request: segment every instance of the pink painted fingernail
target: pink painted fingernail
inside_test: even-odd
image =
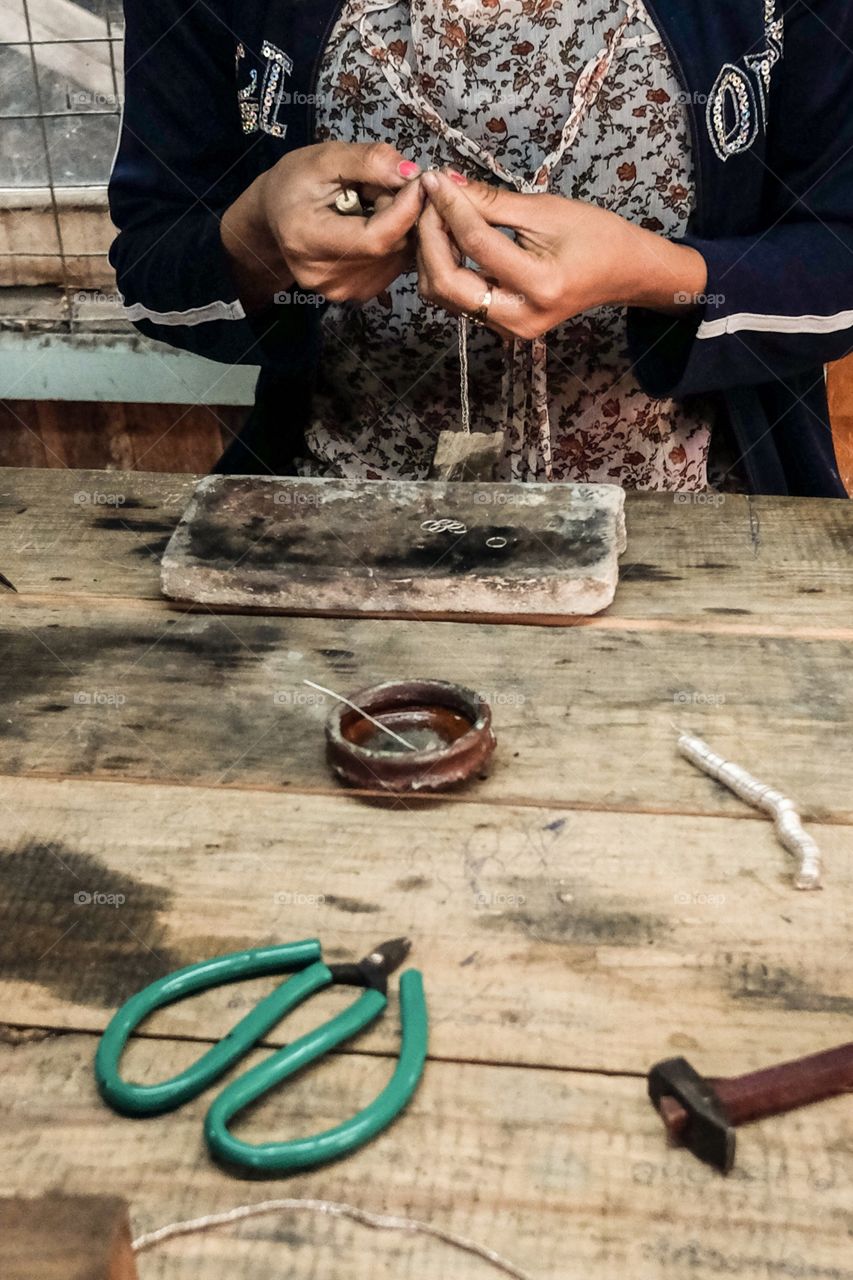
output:
[[[461,173],[450,168],[447,172],[448,177],[456,184],[460,186],[464,186],[468,185],[468,179]]]
[[[406,160],[400,163],[398,167],[398,171],[401,176],[407,179],[415,178],[420,172],[420,168],[416,162]]]

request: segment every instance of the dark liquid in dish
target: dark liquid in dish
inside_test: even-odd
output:
[[[441,706],[414,705],[376,713],[376,719],[412,744],[419,752],[440,750],[452,744],[471,730],[471,722],[455,711]],[[344,724],[343,733],[346,740],[366,750],[384,754],[412,754],[406,747],[362,717],[355,716],[351,723]]]

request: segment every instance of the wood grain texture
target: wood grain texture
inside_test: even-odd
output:
[[[608,611],[590,624],[603,629],[618,627],[623,620],[697,625],[710,630],[782,631],[793,628],[853,630],[853,504],[848,502],[727,496],[710,503],[704,496],[631,494],[627,495],[628,547],[622,559],[616,599]],[[192,492],[194,476],[8,469],[0,472],[0,566],[14,564],[17,577],[3,568],[24,593],[127,595],[135,599],[160,599],[159,560]]]
[[[195,484],[195,476],[120,473],[100,471],[43,470],[0,468],[0,565],[22,594],[122,596],[138,599],[159,599],[160,558]]]
[[[851,1037],[849,911],[853,867],[849,828],[812,828],[826,851],[827,889],[806,895],[792,889],[792,865],[765,822],[503,808],[497,821],[493,805],[433,807],[426,822],[422,810],[379,810],[356,800],[107,784],[2,782],[0,788],[5,834],[0,866],[2,1008],[6,1022],[101,1030],[116,1007],[141,986],[181,966],[234,950],[318,935],[330,961],[358,959],[382,940],[406,934],[415,942],[411,962],[424,970],[432,1021],[431,1052],[437,1057],[641,1073],[661,1058],[685,1051],[710,1075],[731,1075],[841,1043]],[[146,1027],[151,1035],[219,1037],[275,982],[260,980],[161,1010]],[[393,1020],[386,1019],[360,1042],[369,1051],[393,1051],[398,1039]],[[316,1005],[287,1020],[287,1037],[317,1021]],[[327,1009],[353,998],[345,992],[325,996]]]
[[[200,1099],[171,1115],[144,1121],[126,1120],[107,1111],[96,1097],[92,1076],[93,1037],[73,1035],[13,1048],[0,1046],[4,1085],[0,1108],[7,1157],[0,1172],[0,1185],[83,1190],[105,1180],[130,1201],[135,1231],[278,1196],[319,1197],[426,1220],[489,1245],[541,1280],[717,1280],[724,1274],[743,1280],[853,1280],[848,1234],[853,1134],[849,1100],[840,1099],[742,1131],[738,1166],[726,1181],[682,1150],[670,1151],[640,1079],[430,1062],[410,1108],[386,1133],[351,1159],[296,1178],[259,1183],[230,1178],[209,1161],[202,1142],[202,1119],[209,1099]],[[138,1258],[139,1280],[254,1280],[285,1275],[292,1280],[494,1280],[494,1270],[429,1238],[382,1232],[306,1213],[288,1213],[177,1241]],[[352,1057],[323,1064],[266,1100],[241,1127],[256,1140],[334,1123],[373,1095],[391,1066],[387,1061]],[[133,1074],[148,1083],[189,1064],[199,1047],[176,1042],[138,1042],[133,1046]]]
[[[85,1195],[69,1196],[44,1195],[39,1197],[0,1197],[0,1273],[4,1280],[136,1280],[137,1275],[130,1243],[128,1205],[118,1197]]]
[[[199,472],[212,468],[245,419],[247,410],[224,406],[135,404],[99,402],[0,401],[0,467],[107,468],[113,490],[117,478],[137,467],[153,473]]]
[[[324,723],[331,702],[301,683],[306,678],[347,694],[387,679],[417,676],[453,680],[479,692],[492,706],[498,748],[489,779],[460,794],[458,799],[742,815],[743,803],[676,756],[675,725],[691,729],[760,778],[794,796],[811,816],[853,821],[853,755],[838,748],[853,733],[853,681],[849,678],[851,645],[829,641],[666,632],[575,630],[406,622],[329,620],[153,611],[145,603],[104,600],[37,602],[23,598],[0,617],[0,774],[130,779],[295,790],[336,790],[325,757]]]
[[[729,499],[719,506],[637,495],[628,501],[629,545],[616,603],[599,621],[571,630],[180,614],[158,600],[159,558],[192,487],[192,477],[19,471],[0,473],[0,568],[22,589],[0,613],[0,953],[5,1034],[0,1034],[3,1192],[111,1190],[131,1200],[136,1230],[274,1195],[316,1195],[424,1218],[485,1242],[544,1280],[853,1280],[849,1243],[853,1126],[846,1097],[742,1131],[737,1169],[727,1181],[666,1144],[641,1076],[656,1059],[681,1052],[710,1075],[734,1074],[850,1040],[851,761],[851,509],[848,504]],[[330,959],[349,958],[399,932],[411,933],[431,1004],[433,1058],[406,1117],[358,1156],[300,1179],[259,1184],[229,1178],[209,1162],[200,1138],[204,1098],[175,1115],[141,1123],[113,1116],[97,1102],[91,1074],[96,1032],[126,996],[173,967],[223,951],[317,933]],[[492,700],[500,746],[492,779],[457,798],[391,806],[336,790],[322,760],[323,705],[300,684],[305,676],[343,690],[415,671],[472,684]],[[351,1224],[297,1215],[180,1242],[140,1258],[140,1280],[237,1280],[286,1274],[295,1280],[486,1279],[491,1270],[430,1240],[374,1234]],[[691,728],[830,822],[811,826],[827,856],[826,890],[806,896],[791,889],[791,864],[767,824],[676,755],[673,722]],[[285,1136],[334,1123],[371,1098],[390,1070],[397,1032],[393,1010],[381,1026],[245,1118],[246,1133]],[[156,1015],[128,1051],[128,1073],[152,1081],[185,1067],[270,985],[254,982]],[[348,998],[335,991],[288,1023],[290,1036]]]

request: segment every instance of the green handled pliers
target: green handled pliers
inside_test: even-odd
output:
[[[149,985],[126,1002],[113,1017],[101,1038],[95,1060],[95,1075],[102,1098],[118,1112],[139,1118],[169,1111],[198,1096],[242,1058],[295,1007],[332,983],[363,988],[357,1000],[328,1022],[278,1050],[226,1086],[209,1107],[203,1128],[211,1152],[223,1161],[258,1172],[278,1174],[309,1168],[352,1153],[384,1129],[408,1104],[422,1075],[427,1051],[428,1021],[422,976],[415,968],[403,972],[399,985],[402,1032],[399,1060],[391,1079],[376,1099],[351,1119],[325,1132],[292,1141],[251,1144],[233,1136],[227,1127],[235,1115],[301,1069],[324,1056],[371,1024],[387,1007],[387,978],[407,957],[411,944],[403,938],[383,943],[358,964],[325,965],[318,939],[232,953],[181,969]],[[157,1009],[201,991],[257,976],[293,973],[191,1066],[168,1080],[147,1086],[123,1080],[118,1065],[128,1040],[144,1018]]]

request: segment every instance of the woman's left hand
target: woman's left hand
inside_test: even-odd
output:
[[[477,182],[460,185],[443,173],[429,172],[420,178],[429,200],[418,222],[419,291],[422,297],[456,315],[475,312],[482,306],[487,287],[493,285],[487,325],[503,336],[531,340],[580,313],[604,304],[644,306],[675,313],[694,306],[707,287],[707,265],[699,251],[674,243],[597,206],[548,194],[520,194]],[[480,272],[464,267],[463,258],[473,260]],[[509,238],[499,227],[511,228],[516,238]]]

